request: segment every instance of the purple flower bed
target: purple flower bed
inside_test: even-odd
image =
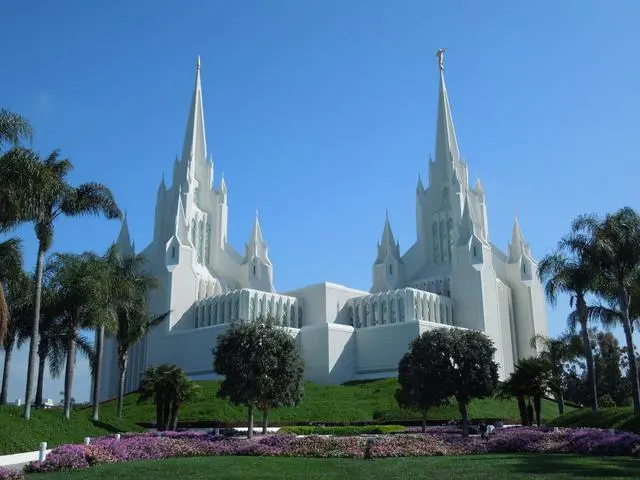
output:
[[[24,480],[25,478],[24,474],[22,472],[18,471],[13,471],[9,469],[2,467],[0,467],[0,480]]]
[[[518,427],[499,430],[486,441],[476,437],[466,437],[450,431],[431,432],[424,434],[383,435],[375,437],[328,437],[312,436],[300,437],[290,434],[274,434],[252,439],[219,437],[197,432],[167,432],[161,435],[151,433],[123,435],[119,441],[114,438],[97,438],[89,445],[64,445],[56,448],[49,454],[44,462],[33,462],[27,468],[27,472],[46,472],[84,468],[95,465],[136,460],[147,460],[180,457],[231,455],[242,456],[287,456],[329,458],[374,458],[420,456],[461,455],[496,453],[565,453],[606,456],[640,456],[640,435],[628,433],[611,434],[608,430],[588,429],[569,429],[554,431],[549,428],[527,428]],[[3,477],[0,472],[0,479],[22,477]]]

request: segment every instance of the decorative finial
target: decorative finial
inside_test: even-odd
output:
[[[200,70],[201,64],[200,57],[198,54],[197,58],[197,62],[196,64],[197,70]]]
[[[388,222],[389,218],[388,211],[388,209],[386,209],[385,212],[386,221]]]
[[[259,215],[258,209],[256,209],[255,214],[256,221],[258,219]]]
[[[439,68],[442,72],[444,69],[444,63],[443,65],[444,58],[444,54],[446,51],[446,49],[439,48],[436,54],[437,59],[438,57]]]

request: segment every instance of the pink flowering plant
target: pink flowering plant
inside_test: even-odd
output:
[[[25,477],[23,473],[19,471],[15,471],[2,467],[0,467],[0,480],[25,480]]]
[[[605,456],[640,456],[640,435],[625,432],[613,433],[608,430],[590,429],[560,429],[516,427],[497,430],[487,441],[475,436],[466,437],[448,429],[434,430],[424,434],[405,434],[370,436],[333,437],[329,436],[298,436],[291,434],[272,434],[250,439],[239,437],[225,437],[193,432],[166,432],[161,435],[154,433],[132,434],[123,435],[120,440],[105,437],[94,439],[90,445],[63,445],[53,449],[44,462],[33,462],[26,468],[26,472],[47,472],[85,468],[95,465],[138,460],[151,460],[175,457],[216,456],[224,455],[247,456],[285,456],[327,458],[376,458],[422,456],[467,455],[498,453],[564,453]],[[0,479],[23,478],[2,476],[0,472]]]

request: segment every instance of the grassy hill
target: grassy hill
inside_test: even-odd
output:
[[[11,407],[0,407],[0,455],[5,454],[37,450],[41,441],[47,441],[49,448],[63,443],[80,442],[87,436],[99,436],[124,431],[140,431],[144,429],[138,424],[149,424],[155,421],[155,412],[153,403],[137,405],[137,393],[125,396],[124,421],[117,421],[115,400],[104,403],[101,408],[101,422],[91,422],[91,408],[74,409],[70,421],[63,420],[61,409],[32,411],[32,419],[28,422],[21,418],[23,408]],[[421,419],[418,413],[399,409],[393,397],[398,384],[395,378],[340,385],[322,385],[310,383],[305,384],[305,398],[298,407],[284,408],[270,412],[269,419],[271,425],[277,425],[316,422],[320,423],[393,422]],[[245,407],[237,407],[216,397],[219,385],[216,381],[199,382],[202,388],[199,399],[181,406],[180,421],[204,425],[246,425],[246,411]],[[502,419],[508,422],[518,422],[519,416],[515,400],[492,398],[470,402],[469,413],[472,419]],[[430,410],[428,417],[433,421],[439,423],[460,417],[455,405]],[[558,415],[555,402],[543,401],[543,418],[550,420]],[[256,421],[261,416],[257,412]]]
[[[394,396],[397,385],[396,378],[359,382],[342,385],[322,385],[310,383],[305,383],[305,398],[299,406],[275,410],[268,415],[271,425],[314,422],[338,423],[419,420],[421,416],[416,412],[406,411],[398,408]],[[181,422],[203,422],[239,425],[246,421],[246,408],[236,407],[230,403],[215,397],[219,387],[218,381],[199,382],[202,388],[200,398],[181,407],[180,416]],[[515,400],[490,398],[471,402],[468,412],[472,418],[503,419],[507,421],[518,421],[519,415]],[[133,394],[126,397],[124,409],[127,419],[136,422],[153,422],[156,418],[153,404],[136,405],[137,395]],[[451,406],[435,408],[429,412],[428,418],[440,422],[459,418],[457,406],[453,404]],[[543,401],[543,416],[549,419],[557,416],[557,406],[553,401]],[[116,401],[111,401],[103,404],[102,411],[114,416],[116,411]]]
[[[579,409],[568,413],[561,417],[556,418],[551,424],[561,427],[587,427],[625,430],[640,433],[640,416],[633,416],[633,407],[618,407],[614,408],[599,409],[595,414],[588,408]]]
[[[32,417],[28,422],[22,418],[23,407],[0,407],[0,455],[38,450],[41,441],[46,441],[49,448],[68,442],[81,443],[85,437],[100,436],[125,431],[139,431],[144,430],[136,424],[126,420],[119,422],[115,416],[106,415],[102,416],[101,421],[94,423],[90,420],[91,416],[91,410],[77,410],[72,412],[71,420],[64,420],[62,409],[40,410],[32,410]]]

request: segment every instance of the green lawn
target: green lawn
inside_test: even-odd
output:
[[[43,410],[32,410],[31,420],[27,421],[22,418],[23,409],[19,407],[0,407],[0,455],[38,450],[41,441],[46,441],[49,448],[65,443],[81,443],[84,437],[104,435],[124,431],[138,431],[143,430],[134,423],[127,421],[120,422],[114,416],[104,415],[99,423],[94,423],[90,420],[91,410],[73,411],[71,420],[64,420],[61,409]]]
[[[62,420],[62,410],[34,410],[32,420],[28,423],[21,418],[22,408],[10,407],[0,408],[0,455],[19,452],[37,450],[41,441],[47,441],[50,447],[65,443],[77,443],[87,436],[98,436],[123,431],[138,431],[143,429],[137,423],[153,423],[156,417],[153,404],[136,405],[137,393],[125,396],[124,414],[125,418],[122,423],[117,420],[115,401],[106,402],[101,409],[101,422],[95,424],[90,421],[91,408],[73,410],[71,421]],[[302,403],[297,407],[279,409],[270,412],[269,418],[271,425],[313,422],[340,423],[359,422],[391,422],[405,420],[420,420],[420,414],[398,409],[394,396],[398,384],[395,378],[342,385],[323,385],[307,383],[305,397]],[[237,426],[246,424],[246,408],[238,407],[216,397],[219,381],[199,382],[202,387],[200,398],[181,407],[180,421],[218,423]],[[501,419],[514,422],[518,422],[518,412],[515,400],[492,398],[472,401],[469,408],[470,418],[483,419]],[[429,419],[440,422],[459,418],[457,407],[453,405],[430,410]],[[557,414],[556,404],[550,401],[543,401],[543,417],[551,421]],[[3,433],[11,431],[11,436]],[[256,422],[261,418],[257,414]]]
[[[395,378],[339,385],[325,385],[305,383],[305,398],[298,407],[284,408],[270,412],[269,419],[274,424],[301,422],[364,422],[410,420],[420,420],[420,415],[416,412],[410,412],[399,409],[396,403],[394,394],[398,384]],[[219,386],[217,381],[198,382],[202,388],[200,398],[181,406],[180,421],[217,422],[237,425],[246,423],[246,408],[236,407],[229,403],[216,397]],[[518,422],[519,416],[516,401],[512,399],[492,399],[472,401],[468,412],[472,418],[492,418]],[[152,422],[156,419],[153,404],[136,405],[137,394],[126,396],[124,409],[127,419],[137,422]],[[451,406],[431,409],[428,416],[432,420],[444,421],[460,418],[456,404]],[[551,419],[557,417],[557,408],[556,403],[544,400],[543,405],[543,418]],[[117,402],[111,401],[102,406],[102,411],[115,416]]]
[[[220,479],[343,479],[348,478],[387,479],[417,479],[494,480],[499,477],[511,480],[530,480],[625,479],[638,478],[640,463],[639,459],[585,457],[569,455],[485,455],[480,456],[409,458],[367,460],[296,458],[246,457],[213,457],[172,459],[161,461],[121,463],[70,472],[28,475],[28,480],[96,480],[104,478],[170,480],[186,478],[191,480]]]

